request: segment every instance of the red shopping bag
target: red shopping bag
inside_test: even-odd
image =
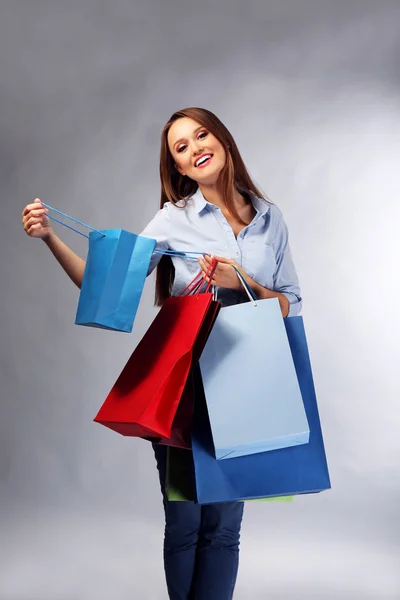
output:
[[[170,436],[151,440],[152,441],[161,444],[186,449],[191,449],[191,432],[193,419],[194,405],[194,384],[192,372],[190,372],[181,398],[175,416],[172,426]],[[212,301],[204,320],[201,330],[194,346],[192,358],[192,366],[197,363],[204,348],[210,333],[221,307],[221,303],[216,301]]]
[[[110,428],[123,435],[147,438],[170,438],[174,419],[187,381],[192,363],[194,350],[209,310],[213,302],[209,284],[205,293],[187,296],[183,295],[169,298],[165,301],[155,319],[131,356],[93,421]],[[197,283],[199,275],[182,293],[190,293],[197,290],[202,281]]]
[[[171,427],[171,431],[169,437],[153,438],[147,438],[152,442],[183,449],[191,449],[191,433],[193,420],[194,406],[194,383],[192,373],[190,370],[183,393],[179,402],[175,416]]]

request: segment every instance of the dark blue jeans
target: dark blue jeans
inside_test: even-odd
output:
[[[168,591],[170,600],[232,600],[238,569],[240,529],[243,513],[243,502],[220,503],[200,506],[190,502],[168,501],[166,497],[165,486],[167,447],[153,444],[158,467],[165,514],[164,563]]]

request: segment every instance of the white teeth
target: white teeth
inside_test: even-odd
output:
[[[200,160],[195,163],[196,168],[198,165],[203,164],[206,160],[210,159],[212,155],[205,155],[205,156],[200,159]]]

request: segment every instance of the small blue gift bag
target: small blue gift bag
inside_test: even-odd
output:
[[[53,220],[81,235],[89,239],[89,245],[84,274],[79,299],[75,323],[81,325],[124,332],[131,332],[142,293],[151,258],[156,246],[156,240],[139,236],[122,229],[97,230],[66,214],[46,204],[42,203],[47,208],[91,230],[88,235],[61,221],[53,216],[47,215]]]
[[[42,202],[43,206],[90,230],[89,236],[51,215],[46,215],[51,219],[89,239],[88,252],[78,305],[75,324],[123,332],[131,333],[153,253],[186,259],[195,260],[203,252],[191,251],[182,252],[177,250],[156,248],[156,240],[134,234],[123,229],[114,229],[98,230]]]
[[[156,240],[139,236],[122,229],[110,229],[100,232],[90,232],[89,237],[89,247],[76,316],[75,324],[127,332],[131,332],[143,289],[152,255],[156,245]]]

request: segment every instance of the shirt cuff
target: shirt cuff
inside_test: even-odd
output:
[[[297,316],[300,314],[302,307],[302,299],[300,299],[294,294],[290,293],[282,292],[284,296],[288,299],[290,304],[289,307],[289,312],[286,318],[289,317]]]

